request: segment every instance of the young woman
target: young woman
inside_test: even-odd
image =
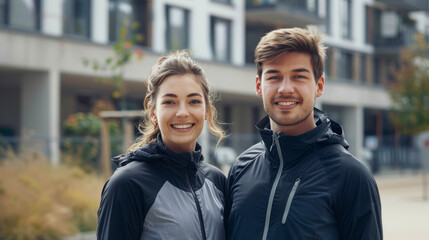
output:
[[[206,78],[201,67],[184,52],[178,52],[161,58],[153,67],[147,83],[147,94],[144,100],[146,119],[141,127],[142,137],[124,154],[113,159],[119,166],[103,188],[98,216],[97,239],[104,239],[216,239],[225,239],[223,220],[224,190],[226,179],[221,171],[204,162],[200,146],[197,141],[206,120],[210,132],[222,139],[224,135],[216,120],[216,111],[214,107]]]

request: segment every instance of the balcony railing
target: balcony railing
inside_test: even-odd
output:
[[[393,8],[399,11],[424,11],[429,12],[429,1],[427,0],[376,0],[376,2],[383,3],[390,7],[388,8]]]
[[[419,33],[415,27],[403,25],[397,35],[393,37],[384,37],[379,34],[376,36],[374,44],[377,48],[379,52],[386,51],[397,51],[401,48],[405,47],[410,46],[416,43],[415,39],[415,35]]]
[[[306,0],[246,0],[246,13],[248,20],[260,21],[283,22],[289,25],[293,25],[298,26],[312,24],[323,24],[325,20],[318,15],[319,9],[318,0],[312,0],[308,1]]]

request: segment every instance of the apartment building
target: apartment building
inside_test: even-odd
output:
[[[399,48],[411,43],[411,35],[417,31],[428,31],[427,1],[421,0],[406,1],[358,0],[134,0],[0,0],[0,134],[23,144],[24,139],[30,138],[33,147],[38,147],[55,162],[59,161],[59,146],[62,135],[61,125],[68,115],[80,111],[89,112],[99,100],[106,100],[117,106],[117,100],[112,98],[113,86],[95,81],[97,74],[81,62],[83,58],[104,59],[112,55],[112,43],[118,39],[120,26],[124,21],[139,22],[140,26],[135,32],[144,36],[142,44],[145,53],[142,61],[134,60],[125,67],[126,109],[141,109],[145,88],[143,83],[156,59],[171,50],[187,48],[202,65],[212,86],[220,96],[220,101],[216,104],[221,120],[229,124],[224,126],[233,135],[224,143],[240,152],[258,140],[253,126],[264,114],[261,101],[255,94],[254,85],[256,70],[253,63],[253,50],[262,35],[274,28],[313,25],[325,32],[329,53],[325,71],[326,87],[323,97],[316,104],[343,125],[352,153],[361,158],[365,147],[393,146],[394,128],[388,117],[390,102],[384,85],[393,79],[388,69],[395,66]],[[208,153],[214,149],[206,146]]]

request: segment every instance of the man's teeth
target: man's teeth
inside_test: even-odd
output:
[[[278,105],[285,106],[293,105],[297,103],[295,102],[278,102]]]
[[[184,129],[192,127],[192,124],[186,124],[184,125],[171,125],[175,128],[182,129]]]

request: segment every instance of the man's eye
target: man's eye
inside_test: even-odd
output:
[[[267,79],[269,80],[275,80],[280,78],[277,76],[272,76]]]
[[[296,78],[303,79],[301,78],[306,78],[306,76],[302,75],[297,75]]]

